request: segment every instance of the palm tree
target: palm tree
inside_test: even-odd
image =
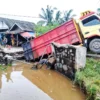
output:
[[[56,12],[56,16],[54,22],[60,24],[61,24],[76,16],[75,14],[72,14],[73,10],[71,9],[68,11],[64,11],[64,13],[60,13],[62,12],[58,11]],[[63,14],[63,16],[61,15]]]
[[[57,9],[55,8],[53,8],[50,6],[48,4],[46,9],[42,8],[41,7],[42,14],[39,14],[39,16],[42,20],[39,22],[43,24],[43,23],[47,24],[45,25],[52,24],[54,11]]]
[[[61,16],[61,12],[58,10],[53,16],[52,25],[59,25],[60,23]]]
[[[57,11],[55,17],[55,21],[59,21],[59,20],[61,17],[61,11]]]
[[[73,9],[68,10],[70,11],[66,11],[64,12],[63,21],[65,22],[72,18],[76,16],[74,13],[72,16]]]

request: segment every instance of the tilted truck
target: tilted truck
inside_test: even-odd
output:
[[[72,19],[68,21],[54,29],[34,39],[27,43],[23,44],[24,53],[26,60],[32,60],[39,57],[43,55],[43,53],[46,54],[48,54],[52,52],[51,46],[48,44],[51,44],[53,42],[57,42],[63,44],[71,44],[75,45],[82,44],[84,45],[93,52],[98,53],[100,53],[100,16],[94,12],[89,11],[85,11],[87,12],[82,13],[82,17],[78,19],[77,23],[75,19]]]

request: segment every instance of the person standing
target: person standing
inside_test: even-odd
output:
[[[4,35],[3,44],[5,47],[7,43],[7,39]]]
[[[12,33],[11,38],[11,44],[13,47],[15,43],[15,39]]]

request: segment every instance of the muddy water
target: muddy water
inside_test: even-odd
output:
[[[66,78],[62,75],[57,72],[49,70],[47,70],[44,68],[40,70],[32,70],[30,69],[31,65],[24,64],[20,63],[18,63],[18,65],[11,67],[10,67],[5,71],[0,71],[0,100],[85,100],[85,95],[75,86],[74,86],[70,80]]]

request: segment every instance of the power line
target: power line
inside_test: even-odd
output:
[[[0,14],[1,15],[12,16],[21,17],[32,18],[41,18],[39,17],[35,16],[37,17],[33,16],[27,16],[19,15],[7,14]]]

